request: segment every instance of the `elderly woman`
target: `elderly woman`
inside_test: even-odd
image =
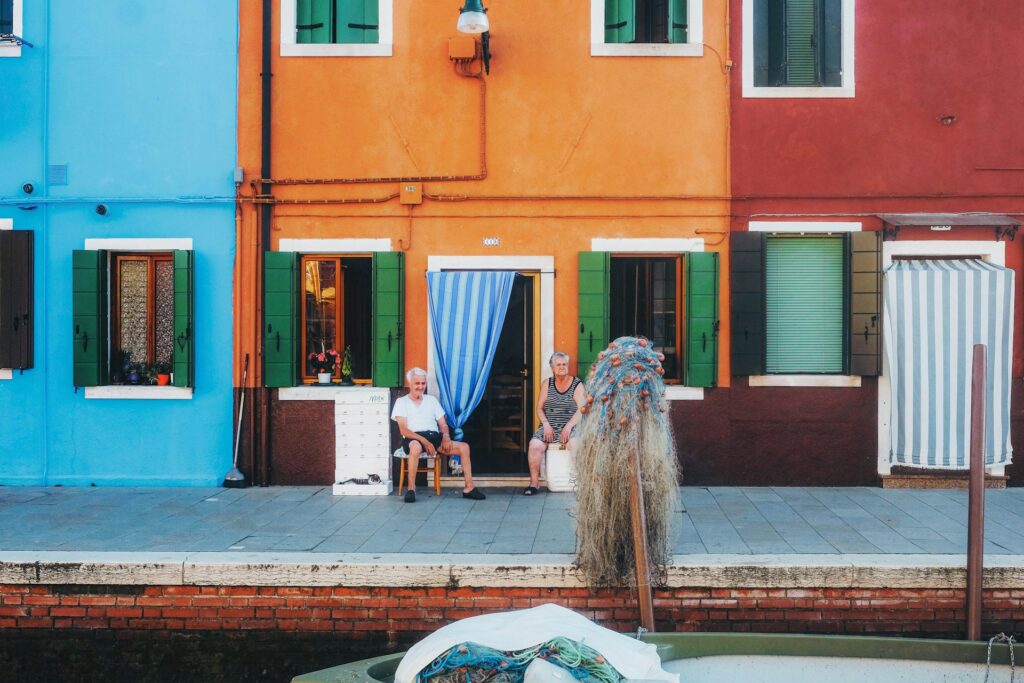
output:
[[[530,474],[530,485],[524,490],[523,495],[532,496],[538,492],[541,461],[549,444],[559,441],[565,446],[574,435],[574,430],[581,417],[580,408],[585,405],[587,395],[582,380],[569,374],[570,356],[563,352],[555,352],[551,357],[549,363],[553,376],[543,383],[538,397],[537,411],[540,421],[540,425],[530,441],[528,455]]]

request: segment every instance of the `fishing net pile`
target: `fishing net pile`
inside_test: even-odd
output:
[[[449,649],[422,670],[417,678],[419,683],[522,683],[526,670],[534,660],[542,659],[567,671],[575,680],[587,683],[621,683],[624,678],[597,651],[583,644],[564,637],[556,637],[539,645],[515,651],[507,652],[471,642],[462,643]]]
[[[629,499],[629,486],[634,452],[639,454],[650,563],[657,578],[670,562],[670,524],[677,493],[678,467],[664,398],[663,357],[645,338],[621,337],[611,343],[592,366],[586,384],[589,395],[580,426],[579,444],[575,457],[577,473],[577,566],[590,585],[636,585]]]

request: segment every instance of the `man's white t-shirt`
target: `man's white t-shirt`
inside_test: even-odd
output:
[[[429,394],[423,394],[421,402],[418,406],[406,395],[397,399],[391,413],[391,419],[394,420],[399,417],[405,417],[408,429],[414,432],[433,431],[439,431],[438,420],[444,416],[444,412],[438,400]]]

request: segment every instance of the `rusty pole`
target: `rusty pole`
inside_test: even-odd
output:
[[[971,432],[970,447],[970,467],[968,521],[967,586],[967,640],[977,640],[981,639],[983,572],[985,471],[986,377],[986,347],[982,344],[975,344],[973,353]]]
[[[640,612],[640,625],[649,632],[654,632],[655,626],[647,540],[647,530],[639,453],[634,449],[630,456],[632,463],[630,481],[630,502],[631,522],[634,551],[636,579]]]

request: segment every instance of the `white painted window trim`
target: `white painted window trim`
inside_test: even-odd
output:
[[[373,238],[369,239],[347,238],[339,239],[280,239],[278,251],[283,252],[308,253],[352,253],[385,252],[393,251],[391,238]]]
[[[703,0],[691,0],[687,3],[688,11],[688,42],[684,44],[644,44],[640,43],[622,44],[610,44],[604,42],[605,10],[605,0],[591,0],[591,56],[648,57],[700,57],[704,55],[703,34]]]
[[[378,0],[378,27],[379,42],[375,44],[300,44],[296,42],[296,19],[297,13],[296,0],[281,0],[280,45],[280,56],[288,57],[391,57],[393,52],[393,0]]]
[[[358,396],[372,390],[378,392],[387,391],[387,387],[375,387],[367,385],[345,386],[336,385],[328,386],[322,386],[313,384],[290,387],[282,387],[278,389],[278,400],[287,401],[335,401],[338,396],[347,394]]]
[[[998,241],[909,240],[905,241],[885,241],[882,246],[882,271],[892,265],[895,256],[915,256],[919,257],[936,256],[954,256],[977,257],[996,265],[1005,266],[1006,242]],[[882,361],[882,373],[878,379],[877,414],[878,431],[877,454],[877,467],[879,475],[889,475],[891,471],[891,464],[888,457],[891,427],[890,374],[887,355],[884,351],[884,341],[885,330],[883,326],[881,342],[883,346]],[[986,468],[987,472],[994,476],[1004,476],[1006,466],[1000,465]]]
[[[24,37],[23,28],[23,0],[13,0],[12,33],[18,36]],[[20,57],[22,52],[22,47],[12,43],[0,43],[0,58],[11,57]]]
[[[194,391],[192,387],[116,385],[85,387],[85,399],[125,399],[174,400],[191,399]],[[193,238],[86,238],[84,249],[89,250],[128,251],[140,252],[155,251],[193,250]],[[108,358],[110,352],[108,347]]]
[[[0,230],[13,230],[13,219],[9,218],[0,218]],[[0,368],[0,380],[11,380],[13,377],[12,369],[8,368]],[[19,2],[19,0],[14,1]]]
[[[749,221],[749,231],[754,232],[785,233],[834,233],[859,232],[863,230],[862,223],[857,221],[803,221],[782,220],[778,221]]]
[[[193,387],[157,386],[107,385],[105,386],[85,387],[85,399],[139,399],[170,400],[193,399]]]
[[[665,390],[664,399],[671,401],[677,401],[704,400],[704,387],[692,387],[680,385],[666,385]]]
[[[861,375],[825,375],[801,374],[783,375],[753,375],[748,377],[749,387],[811,387],[856,388],[862,386]]]
[[[843,85],[839,87],[782,87],[754,86],[754,66],[753,5],[756,0],[743,0],[742,17],[742,79],[743,97],[748,98],[855,98],[855,0],[843,0],[842,19],[842,77]]]

